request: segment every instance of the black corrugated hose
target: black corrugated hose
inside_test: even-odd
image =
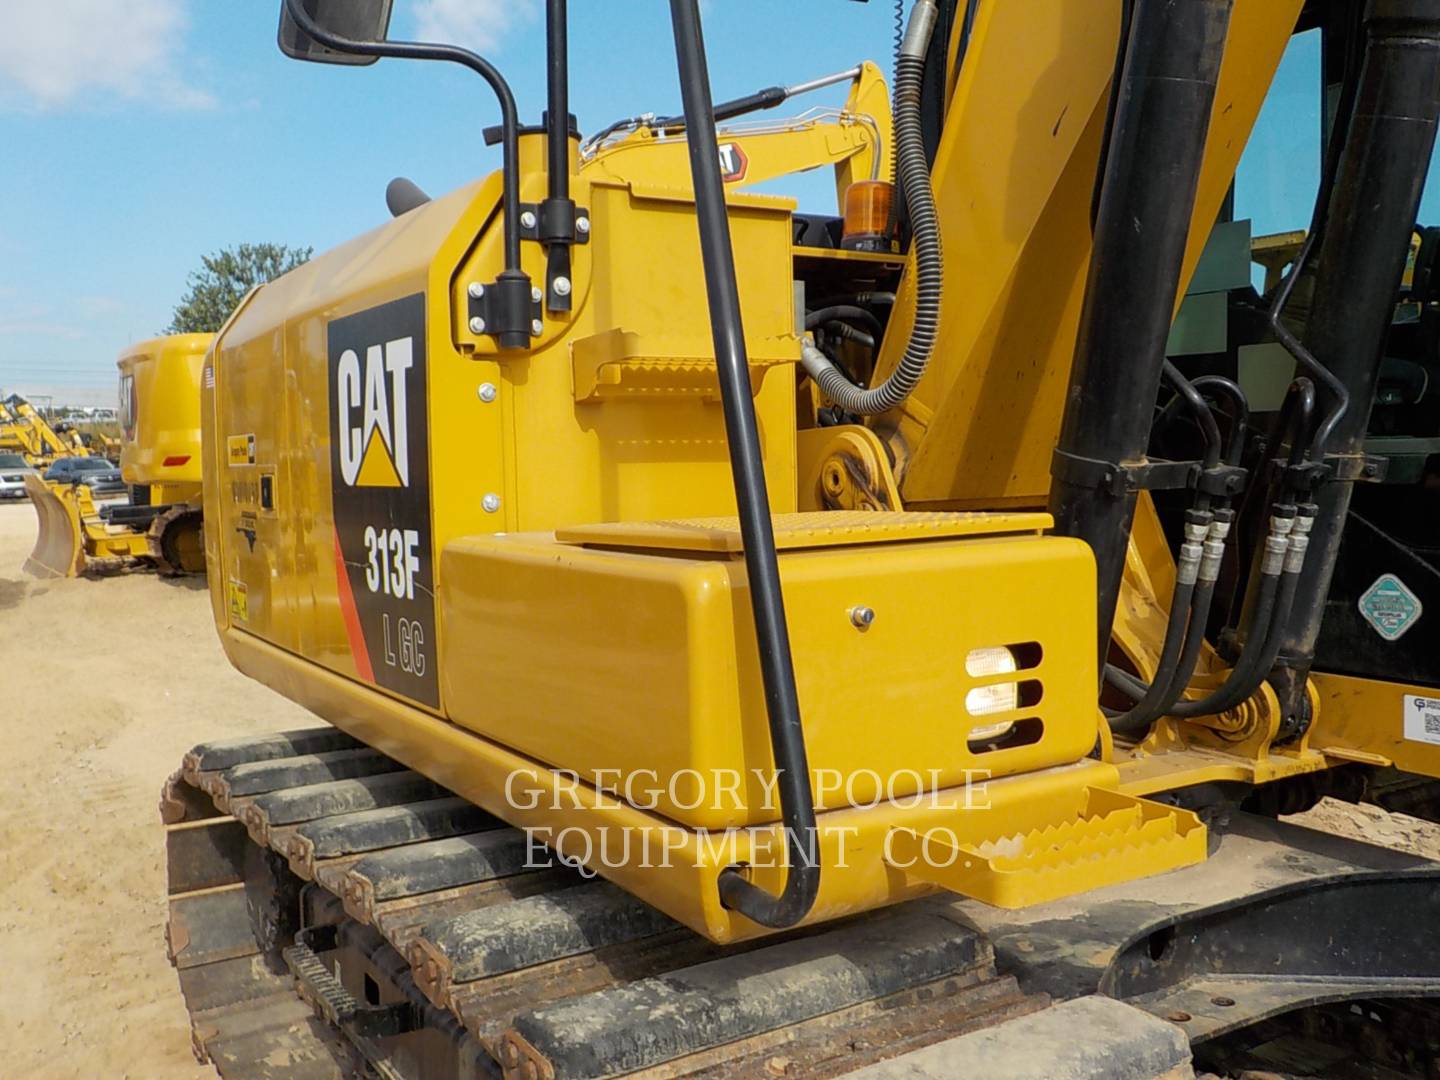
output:
[[[939,328],[943,287],[943,259],[939,225],[924,146],[921,119],[921,100],[925,56],[938,12],[935,0],[916,0],[897,67],[895,91],[895,118],[897,166],[910,217],[916,261],[916,312],[910,339],[896,368],[880,385],[866,390],[856,386],[810,341],[802,342],[802,364],[826,396],[845,411],[860,415],[877,415],[891,410],[906,400],[926,370]]]

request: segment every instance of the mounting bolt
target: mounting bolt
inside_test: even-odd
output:
[[[543,324],[540,319],[532,320],[532,336],[540,336],[543,332]]]
[[[520,219],[522,226],[527,229],[531,229],[535,228],[537,221],[536,215],[532,212],[527,210],[522,213]]]
[[[563,276],[557,276],[554,280],[552,284],[554,291],[557,295],[562,297],[570,295],[572,287],[570,279]]]
[[[497,396],[497,389],[493,383],[487,382],[480,384],[477,390],[478,397],[482,402],[489,403],[493,402]]]
[[[476,334],[480,334],[485,332],[486,324],[484,319],[476,315],[469,320],[469,327],[472,332]]]
[[[860,605],[850,608],[849,613],[850,622],[858,629],[863,630],[868,629],[875,619],[875,611],[868,606]]]
[[[590,222],[588,217],[582,216],[576,218],[575,228],[577,232],[582,235],[588,235],[590,228]]]
[[[538,303],[542,301],[543,297],[542,290],[537,286],[533,286],[531,295],[532,297],[532,302]]]
[[[485,292],[485,288],[483,284],[477,281],[469,284],[467,292],[470,297],[474,299],[479,299],[483,297]]]
[[[488,493],[483,496],[482,503],[483,510],[488,513],[494,513],[498,511],[501,505],[501,499],[496,493]]]

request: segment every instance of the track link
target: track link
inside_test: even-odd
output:
[[[566,868],[534,868],[525,835],[333,728],[198,745],[161,791],[170,890],[169,949],[191,1017],[195,1051],[227,1080],[359,1075],[567,1080],[584,1077],[836,1076],[923,1046],[1042,1008],[1049,1002],[995,973],[992,949],[983,935],[923,901],[833,925],[735,946],[717,947],[612,885]]]
[[[205,569],[203,534],[203,512],[197,507],[179,504],[154,517],[149,526],[146,536],[148,552],[161,576],[177,576],[203,574]]]

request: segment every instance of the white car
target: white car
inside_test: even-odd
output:
[[[25,482],[26,475],[36,475],[37,471],[28,464],[23,456],[17,453],[0,453],[0,499],[22,499],[27,497]]]

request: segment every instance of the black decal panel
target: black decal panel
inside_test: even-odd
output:
[[[361,676],[424,705],[438,708],[432,535],[429,489],[424,295],[418,294],[330,322],[328,329],[330,391],[332,494],[341,605],[354,657]]]

